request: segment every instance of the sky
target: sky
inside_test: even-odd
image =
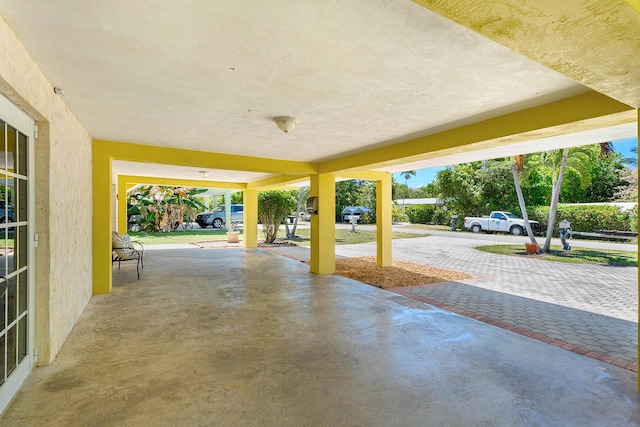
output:
[[[425,186],[435,180],[436,174],[446,167],[438,167],[436,168],[431,168],[416,170],[416,176],[411,177],[407,182],[407,185],[412,188],[417,188]],[[613,141],[614,150],[622,155],[623,158],[637,158],[637,153],[633,153],[631,150],[638,147],[638,138],[629,138],[624,140]],[[393,174],[394,180],[399,183],[406,183],[400,172]]]

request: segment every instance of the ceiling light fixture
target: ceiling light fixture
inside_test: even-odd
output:
[[[295,128],[297,122],[295,118],[288,116],[278,116],[273,118],[273,120],[276,124],[280,130],[281,130],[286,134]]]
[[[54,87],[54,93],[61,96],[65,96],[66,93],[65,93],[64,89],[58,87]]]
[[[201,174],[203,178],[207,178],[209,175],[210,174],[206,171],[199,171],[200,175]]]

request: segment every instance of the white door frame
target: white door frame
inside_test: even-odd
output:
[[[35,340],[35,265],[34,232],[35,224],[34,220],[35,186],[35,157],[34,153],[35,147],[34,141],[35,121],[0,93],[0,119],[9,124],[28,137],[27,147],[28,161],[27,171],[28,175],[27,185],[28,197],[28,236],[27,241],[28,245],[27,252],[28,256],[27,271],[27,292],[28,296],[27,315],[28,333],[27,342],[27,354],[22,361],[11,374],[6,381],[0,388],[0,413],[2,413],[16,394],[36,363]]]

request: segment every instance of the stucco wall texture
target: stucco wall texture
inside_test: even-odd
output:
[[[91,137],[66,105],[63,97],[55,94],[52,85],[33,60],[4,20],[0,19],[0,92],[19,106],[35,119],[39,127],[39,137],[35,145],[35,229],[40,241],[35,256],[36,318],[35,323],[38,364],[47,364],[52,361],[87,304],[92,294],[92,250]]]

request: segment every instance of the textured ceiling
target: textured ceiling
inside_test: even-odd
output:
[[[0,13],[55,87],[64,88],[66,103],[94,138],[99,139],[270,158],[316,162],[429,134],[590,91],[586,87],[409,1],[369,0],[333,1],[328,0],[216,1],[95,0],[62,0],[45,2],[25,1],[0,3]],[[285,136],[271,120],[278,115],[292,115],[299,121],[295,130]],[[136,166],[135,171],[151,174],[160,170]],[[195,174],[193,170],[183,169],[181,173]]]

